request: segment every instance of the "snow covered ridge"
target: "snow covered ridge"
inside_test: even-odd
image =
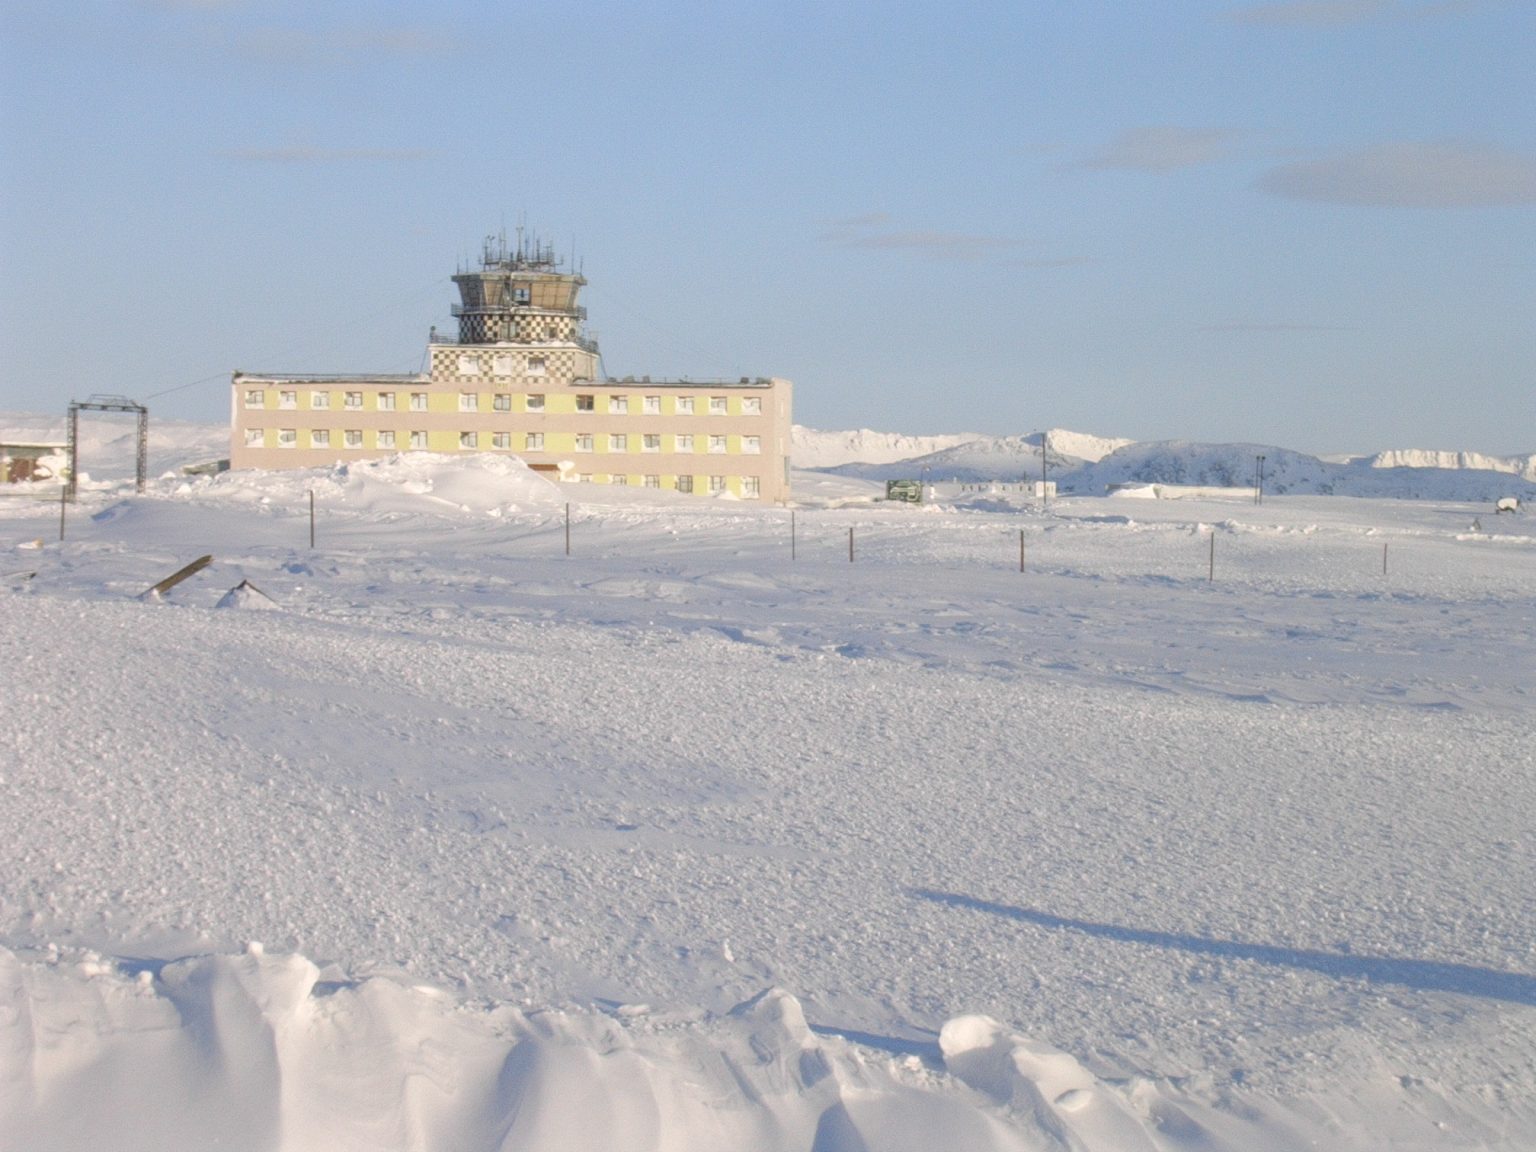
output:
[[[1536,454],[1521,456],[1492,456],[1479,453],[1424,450],[1388,450],[1369,457],[1369,465],[1375,468],[1457,469],[1513,473],[1528,481],[1536,482]]]

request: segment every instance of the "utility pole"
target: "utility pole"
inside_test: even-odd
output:
[[[1256,460],[1255,505],[1262,504],[1265,454],[1258,454]]]

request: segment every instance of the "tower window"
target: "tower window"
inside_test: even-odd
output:
[[[547,373],[547,365],[546,358],[542,356],[529,356],[527,363],[526,374],[530,376],[545,376]]]
[[[457,365],[457,373],[462,376],[474,376],[480,374],[480,367],[478,355],[467,353],[462,353],[458,356]]]
[[[495,353],[492,359],[492,374],[498,376],[510,376],[513,372],[513,356],[509,353]]]

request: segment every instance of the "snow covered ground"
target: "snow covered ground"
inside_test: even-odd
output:
[[[545,482],[508,460],[414,457],[323,472],[157,479],[142,498],[108,482],[86,487],[58,543],[57,505],[0,499],[0,654],[9,679],[0,794],[0,1148],[891,1150],[1530,1149],[1536,1142],[1536,522],[1472,504],[1314,496],[1140,501],[1073,496],[1042,509],[1007,491],[949,491],[939,506],[885,506],[868,480],[802,472],[796,510]],[[203,553],[215,562],[156,602],[139,594]],[[266,595],[216,606],[244,579]]]

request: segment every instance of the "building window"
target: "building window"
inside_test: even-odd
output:
[[[761,415],[762,411],[762,401],[760,397],[749,397],[741,399],[741,412],[743,416],[754,416]]]
[[[330,396],[329,392],[325,391],[313,391],[311,394],[311,409],[316,410],[328,410],[330,406],[329,402]]]
[[[646,489],[659,489],[661,486],[659,475],[648,474],[644,476],[643,484]]]
[[[297,434],[295,429],[279,429],[278,434],[278,448],[295,448],[297,443]]]
[[[351,410],[361,410],[363,406],[363,394],[359,391],[348,391],[344,393],[344,408]]]
[[[693,415],[695,410],[693,396],[678,396],[675,401],[676,414],[681,415]]]
[[[649,453],[659,453],[661,449],[661,438],[659,434],[644,434],[642,442],[642,451]]]
[[[727,452],[727,437],[724,435],[710,435],[708,439],[708,452],[711,454],[721,454]]]
[[[377,409],[381,411],[394,411],[396,407],[396,398],[394,392],[380,392],[377,397]]]
[[[525,434],[525,450],[542,450],[544,447],[544,433],[540,432],[529,432]]]
[[[718,475],[713,475],[709,477],[709,492],[712,494],[718,494],[726,491],[726,480],[724,476]]]
[[[577,433],[575,436],[575,443],[574,450],[578,452],[593,452],[593,436],[589,433]]]
[[[609,435],[608,444],[608,450],[611,452],[627,452],[627,438],[626,434],[620,433],[613,433]]]
[[[393,449],[396,445],[396,435],[394,431],[390,430],[381,430],[376,432],[376,447],[383,449]]]
[[[476,376],[480,374],[479,358],[476,354],[462,353],[457,358],[457,373],[462,376]]]
[[[492,446],[496,449],[510,449],[510,432],[496,432],[492,434]]]
[[[279,408],[284,409],[297,409],[297,391],[285,390],[279,392]]]
[[[511,398],[510,394],[495,394],[493,398],[493,410],[500,412],[509,412],[511,409]]]
[[[543,412],[545,409],[545,394],[529,394],[526,398],[526,409],[530,412]]]
[[[478,410],[478,396],[474,393],[460,393],[458,399],[458,410],[461,412],[473,412]]]
[[[509,353],[495,353],[492,360],[492,374],[496,376],[511,376],[513,372],[513,356]]]
[[[260,389],[251,389],[244,392],[244,406],[249,409],[253,408],[258,409],[264,407],[265,401],[264,390]]]
[[[411,449],[426,449],[428,446],[428,436],[426,431],[422,430],[415,430],[410,432],[410,439],[409,443]]]
[[[361,449],[363,446],[363,436],[361,430],[345,430],[343,434],[343,443],[345,448],[350,449]]]
[[[741,493],[744,498],[759,498],[761,493],[760,478],[753,476],[741,477]]]
[[[619,474],[613,474],[611,477],[611,484],[618,486],[628,486],[628,479],[627,475]]]
[[[547,375],[547,364],[545,356],[529,356],[527,362],[526,374],[529,376],[542,377]]]
[[[761,437],[755,436],[743,436],[741,440],[741,451],[746,454],[761,454]]]
[[[410,396],[410,411],[424,412],[428,410],[428,394],[423,392],[413,392]]]
[[[578,474],[578,482],[586,484],[592,483],[593,479],[592,474]]]
[[[317,449],[330,447],[330,433],[328,429],[316,429],[311,431],[311,447]]]
[[[608,412],[611,414],[626,414],[628,411],[628,396],[610,396],[608,400]]]
[[[678,492],[685,493],[692,493],[694,490],[694,478],[690,475],[679,475],[675,481],[675,487]]]
[[[648,415],[657,415],[661,414],[661,399],[659,395],[653,396],[645,396],[643,399],[643,414]]]
[[[591,412],[595,410],[595,399],[593,395],[587,394],[578,394],[576,397],[576,407],[577,411]]]
[[[264,441],[264,430],[257,428],[249,428],[245,430],[244,442],[246,448],[258,448],[263,447]]]
[[[476,449],[478,446],[478,436],[477,432],[471,431],[460,432],[459,439],[459,447],[462,449]]]
[[[515,304],[525,305],[529,304],[531,298],[530,289],[527,285],[515,285],[512,291],[512,299]]]
[[[726,415],[728,410],[727,407],[727,399],[724,397],[711,397],[709,401],[709,415]]]
[[[694,450],[694,438],[692,434],[680,434],[675,437],[675,451],[679,453],[692,453]]]
[[[546,338],[550,341],[556,341],[560,339],[560,329],[558,325],[551,324],[546,327]]]

